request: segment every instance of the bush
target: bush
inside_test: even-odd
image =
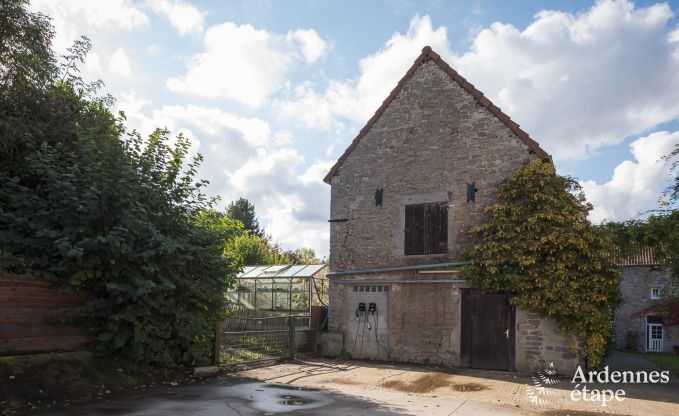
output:
[[[224,254],[227,241],[244,231],[235,221],[215,224],[208,213],[214,202],[202,193],[206,182],[195,179],[201,156],[188,160],[189,141],[181,135],[172,139],[168,131],[159,129],[147,138],[125,131],[124,116],[116,117],[110,112],[111,98],[94,96],[100,83],[84,84],[77,75],[76,63],[82,62],[90,44],[85,38],[77,42],[58,71],[49,43],[53,34],[47,17],[27,12],[23,0],[0,8],[2,26],[0,45],[23,43],[0,54],[0,272],[39,276],[57,281],[63,290],[89,289],[99,297],[76,311],[95,337],[95,350],[117,356],[132,365],[147,364],[170,367],[204,362],[212,351],[211,335],[226,306],[225,291],[234,284],[239,262]]]

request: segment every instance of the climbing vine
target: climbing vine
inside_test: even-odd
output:
[[[588,367],[593,368],[599,365],[604,354],[611,329],[611,321],[618,299],[618,275],[606,235],[586,220],[591,207],[575,179],[558,176],[552,163],[536,160],[521,168],[499,187],[497,203],[486,210],[490,216],[487,222],[471,231],[476,240],[471,251],[472,264],[466,267],[463,273],[475,286],[488,290],[513,292],[512,302],[519,307],[540,313],[554,318],[564,333],[576,332],[585,341],[583,353]]]

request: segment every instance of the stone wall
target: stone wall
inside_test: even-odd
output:
[[[440,262],[459,258],[462,251],[469,247],[468,228],[485,220],[483,210],[495,201],[498,184],[510,176],[520,166],[535,157],[513,132],[455,82],[433,62],[429,61],[422,64],[344,162],[331,181],[330,272],[395,265]],[[404,256],[404,241],[405,205],[419,203],[448,201],[448,253],[428,256]],[[476,202],[466,202],[466,183],[476,182]],[[384,189],[382,207],[375,207],[374,194],[379,187]]]
[[[391,284],[388,299],[388,338],[380,337],[382,347],[388,350],[388,360],[433,364],[451,367],[460,366],[461,302],[461,289],[468,286],[463,283],[409,283],[405,284]],[[573,337],[560,334],[554,319],[517,309],[515,335],[515,369],[526,373],[552,365],[562,374],[572,375],[580,360],[574,349],[584,347]],[[355,358],[385,360],[371,330],[360,326],[357,330],[369,334],[357,339],[365,341],[358,348],[353,341],[357,327],[351,323],[358,301],[369,301],[353,296],[351,284],[330,283],[333,296],[331,305],[336,317],[330,320],[330,332],[344,335],[345,349]],[[413,280],[417,278],[416,273],[398,273],[369,275],[375,283],[403,279]]]
[[[446,283],[409,283],[389,285],[388,302],[388,338],[386,343],[382,341],[383,346],[388,349],[388,359],[403,362],[427,363],[448,366],[458,366],[460,362],[460,327],[461,303],[460,284]],[[366,337],[367,343],[359,350],[353,346],[355,326],[350,322],[356,307],[356,297],[352,295],[352,284],[331,284],[331,292],[334,298],[342,301],[331,301],[334,319],[330,319],[330,331],[345,334],[345,347],[355,358],[372,359],[384,359],[384,353],[377,357],[378,345],[372,345],[371,337]],[[371,275],[370,279],[377,282],[381,280],[416,279],[417,273],[396,273]],[[366,331],[365,327],[358,330]]]
[[[552,364],[561,374],[572,375],[580,361],[576,350],[583,347],[582,343],[576,337],[563,335],[559,333],[557,324],[555,320],[533,312],[517,309],[516,314],[516,369],[523,371],[530,371],[547,368]]]
[[[449,366],[458,366],[460,362],[460,334],[461,300],[459,285],[451,284],[435,283],[437,284],[412,284],[394,285],[390,293],[391,297],[390,322],[390,357],[396,361],[425,363]]]
[[[622,302],[616,311],[615,326],[615,341],[618,349],[631,349],[641,351],[645,351],[646,321],[646,316],[634,317],[630,316],[649,307],[651,302],[651,288],[668,289],[676,294],[677,288],[672,283],[671,275],[669,270],[648,266],[627,266],[621,268],[620,287]],[[664,341],[664,348],[666,352],[674,352],[673,345],[679,345],[679,327],[665,328]]]

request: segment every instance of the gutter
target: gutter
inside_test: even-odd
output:
[[[382,273],[404,271],[413,271],[451,267],[457,267],[471,264],[471,261],[455,261],[457,262],[437,263],[433,264],[411,265],[397,266],[381,268],[362,269],[347,271],[327,272],[327,277],[343,276],[359,274]]]
[[[372,279],[341,279],[334,282],[338,284],[346,284],[350,285],[363,284],[389,285],[398,284],[462,284],[469,283],[465,280],[461,279],[420,279],[422,280],[414,279],[392,280]]]

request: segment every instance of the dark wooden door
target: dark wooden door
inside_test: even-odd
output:
[[[515,361],[515,308],[509,304],[509,295],[504,293],[486,293],[478,290],[464,289],[462,293],[461,355],[461,365],[474,368],[504,370],[513,370]]]

